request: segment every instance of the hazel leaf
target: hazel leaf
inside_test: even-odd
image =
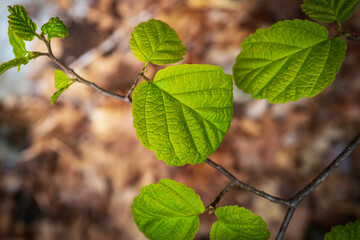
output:
[[[138,60],[145,63],[145,67],[150,61],[153,63],[159,65],[163,65],[178,62],[182,60],[184,55],[186,52],[186,47],[182,43],[177,34],[169,25],[159,20],[151,19],[149,21],[140,23],[139,25],[135,27],[133,32],[131,34],[130,43],[130,47],[133,53]]]
[[[198,215],[206,211],[199,196],[195,193],[193,189],[187,187],[183,184],[169,179],[162,179],[156,184],[151,184],[142,188],[139,196],[135,197],[131,209],[135,222],[139,229],[148,239],[155,240],[166,240],[170,239],[177,240],[192,240],[199,228],[199,219]]]
[[[37,28],[36,24],[32,21],[28,14],[28,13],[24,7],[20,5],[14,5],[13,7],[9,6],[8,10],[10,13],[9,17],[8,15],[8,20],[9,26],[15,35],[16,34],[21,40],[31,41],[33,40],[36,34],[36,30]]]

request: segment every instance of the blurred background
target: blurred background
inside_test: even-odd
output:
[[[131,106],[124,102],[104,96],[82,84],[74,84],[61,96],[55,106],[51,106],[50,97],[55,91],[53,75],[55,65],[43,56],[22,67],[20,73],[14,68],[0,76],[0,240],[34,239],[39,240],[79,240],[146,239],[133,222],[130,205],[142,186],[157,182],[160,178],[171,178],[195,189],[207,206],[228,183],[226,178],[206,164],[180,167],[169,167],[141,145],[132,124]],[[23,4],[39,28],[51,17],[59,16],[69,28],[69,38],[52,41],[54,54],[85,78],[111,91],[125,95],[142,66],[132,54],[128,44],[131,32],[136,25],[151,18],[161,19],[170,25],[179,35],[188,50],[183,62],[221,65],[230,75],[242,41],[258,28],[267,28],[281,19],[308,18],[300,9],[301,1],[294,0],[62,0],[1,0],[0,5],[0,63],[12,59],[13,55],[7,36],[7,5]],[[229,131],[220,147],[210,158],[225,167],[242,181],[276,196],[288,198],[303,187],[339,154],[360,129],[360,43],[348,42],[346,59],[333,84],[316,97],[283,104],[270,104],[265,100],[253,100],[239,89],[234,90],[234,117]],[[360,149],[358,149],[321,186],[299,205],[284,238],[289,240],[320,239],[334,225],[346,223],[360,218]],[[231,189],[218,205],[238,205],[248,208],[265,220],[274,240],[285,214],[285,208],[238,189]],[[209,239],[210,226],[216,219],[215,215],[206,213],[200,216],[200,229],[195,239]],[[353,34],[360,34],[360,8],[343,26]],[[45,51],[45,45],[35,40],[26,46],[28,50]],[[152,77],[160,68],[150,64],[147,76]],[[332,36],[336,34],[336,24],[326,24]]]

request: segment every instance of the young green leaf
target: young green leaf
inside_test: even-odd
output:
[[[308,15],[312,18],[321,22],[330,23],[335,21],[340,22],[346,20],[350,17],[357,7],[360,2],[360,0],[305,0],[301,6],[302,10]]]
[[[55,38],[65,38],[67,35],[68,37],[68,30],[67,28],[61,20],[57,17],[56,18],[52,17],[48,22],[41,27],[41,29],[43,33],[48,35],[48,39]]]
[[[75,82],[72,82],[68,84],[62,88],[61,88],[57,91],[51,96],[51,105],[54,105],[57,100],[62,93],[74,83]]]
[[[159,65],[163,65],[178,62],[182,60],[184,55],[186,52],[186,47],[182,43],[177,34],[169,25],[159,20],[152,19],[147,22],[143,22],[136,26],[134,30],[131,35],[130,42],[130,47],[133,53],[137,59],[141,62],[145,62],[145,67],[150,61],[153,63]]]
[[[9,26],[8,31],[9,41],[12,47],[13,47],[13,51],[15,56],[15,58],[20,57],[22,57],[26,55],[27,53],[27,51],[25,47],[25,42],[14,34],[10,27]]]
[[[75,82],[71,80],[65,73],[60,70],[55,69],[54,73],[55,85],[55,86],[58,90],[51,96],[51,105],[54,105],[57,100],[62,93]]]
[[[265,240],[270,238],[270,232],[266,229],[267,225],[263,219],[259,216],[252,214],[252,212],[242,207],[234,206],[227,206],[225,207],[220,207],[215,210],[215,213],[218,219],[218,221],[214,223],[211,229],[210,236],[210,240],[236,240],[240,239],[245,240]]]
[[[55,86],[59,91],[62,87],[63,88],[68,85],[68,84],[71,80],[65,73],[60,70],[56,69],[54,71]]]
[[[5,62],[0,65],[0,75],[9,69],[14,67],[22,65],[26,65],[29,61],[30,60],[29,57],[19,57],[14,59],[13,59],[7,62]]]
[[[154,151],[157,158],[164,161],[169,165],[174,165],[181,166],[187,163],[193,164],[201,163],[218,148],[223,139],[225,134],[229,128],[233,113],[232,77],[224,72],[221,67],[208,65],[178,65],[170,66],[157,72],[153,82],[149,81],[140,83],[136,88],[133,94],[133,113],[134,125],[138,137],[143,145],[147,148]]]
[[[16,34],[15,35],[9,26],[8,31],[9,41],[11,45],[13,48],[13,52],[15,56],[15,58],[20,57],[24,57],[27,53],[27,51],[25,47],[25,43],[24,40],[20,39]],[[20,71],[20,64],[18,67],[18,71]]]
[[[139,196],[136,197],[131,207],[133,216],[136,224],[140,230],[148,239],[155,240],[166,240],[170,239],[177,240],[192,240],[199,228],[199,219],[198,215],[206,211],[199,196],[195,193],[193,189],[187,187],[183,184],[169,179],[162,179],[156,184],[151,184],[142,188]]]
[[[345,225],[346,226],[341,226],[341,225],[333,227],[330,232],[326,233],[324,240],[356,240],[360,239],[360,220],[355,221],[357,222],[351,222]]]
[[[14,33],[21,39],[28,41],[32,41],[33,40],[36,33],[37,26],[36,25],[29,17],[28,13],[24,7],[19,5],[12,6],[14,7],[9,6],[8,12],[9,10],[10,14],[8,17],[9,21],[8,19],[9,26],[13,32]]]
[[[329,86],[333,81],[345,58],[346,42],[340,38],[328,38],[328,32],[326,28],[310,21],[297,19],[292,21],[288,20],[279,22],[267,29],[260,29],[250,36],[241,44],[242,50],[236,60],[233,70],[235,82],[238,87],[244,91],[251,94],[253,98],[260,99],[265,98],[272,103],[282,103],[290,101],[295,101],[303,97],[312,97],[323,91],[325,87]]]

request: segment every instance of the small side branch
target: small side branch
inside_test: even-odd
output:
[[[360,41],[360,36],[354,35],[349,35],[351,36],[347,36],[346,39],[352,41]]]
[[[144,71],[143,69],[141,73],[138,73],[138,74],[135,80],[128,91],[125,97],[128,99],[129,99],[130,102],[132,102],[132,100],[130,96],[134,90],[138,83],[141,78],[144,77]]]
[[[232,186],[234,186],[235,182],[232,182],[228,184],[218,195],[213,202],[209,204],[206,208],[206,210],[211,210],[216,209],[216,205],[220,202],[221,198],[225,195],[225,193],[229,191]]]
[[[283,222],[277,235],[276,240],[281,240],[283,237],[287,228],[294,213],[296,209],[296,207],[289,207],[287,212],[284,218]]]
[[[47,47],[48,51],[48,53],[41,53],[42,56],[46,56],[50,58],[53,62],[59,66],[62,70],[70,75],[72,79],[76,80],[78,82],[86,85],[107,96],[109,96],[129,103],[130,104],[132,103],[132,99],[130,97],[131,92],[133,91],[136,86],[132,86],[132,90],[131,88],[126,96],[119,95],[119,94],[108,91],[102,88],[96,84],[87,80],[83,78],[78,74],[71,68],[62,63],[58,58],[56,58],[52,51],[51,44],[50,46],[50,41],[46,40],[44,36],[40,35],[39,39],[44,42]],[[136,83],[139,81],[138,76],[136,82]],[[144,74],[143,73],[139,75],[141,76],[140,77]]]
[[[338,29],[337,33],[338,32],[337,36],[343,36],[347,39],[345,40],[354,41],[360,41],[360,36],[356,35],[353,35],[344,30],[341,26],[340,24]]]
[[[292,206],[289,200],[284,199],[276,197],[266,193],[266,192],[259,190],[239,180],[224,168],[220,165],[212,161],[212,160],[208,158],[204,161],[211,166],[217,170],[232,181],[233,185],[249,191],[255,194],[272,202],[288,206]]]

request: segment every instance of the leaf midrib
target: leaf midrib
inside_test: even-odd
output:
[[[165,27],[164,31],[165,31],[165,36],[161,40],[158,45],[152,53],[147,60],[148,61],[144,64],[146,64],[150,62],[152,57],[157,51],[163,43],[170,33],[172,31],[168,30],[170,31],[166,31],[167,30]],[[145,33],[149,40],[150,46],[151,44],[151,48],[152,50],[152,45],[150,40],[149,37],[148,33],[144,30]],[[155,28],[157,31],[156,27]]]
[[[208,122],[212,125],[219,131],[223,134],[225,135],[225,133],[215,125],[209,120],[205,118],[198,112],[181,101],[175,97],[170,93],[165,90],[154,83],[153,82],[149,82],[149,83],[154,85],[155,86],[160,90],[170,96],[170,97],[174,99],[182,105],[186,107],[195,113],[202,119],[203,119]]]
[[[332,40],[332,38],[326,38],[328,39],[324,39],[324,40],[313,45],[305,48],[303,48],[298,51],[294,52],[290,54],[277,59],[270,60],[270,62],[266,63],[266,64],[256,68],[252,68],[245,76],[242,76],[242,79],[246,78],[244,77],[255,71],[259,69],[265,68],[266,67],[276,62],[284,59],[287,58],[291,57],[303,51],[305,51],[316,46],[317,45],[322,43],[326,41]],[[251,83],[251,81],[244,89],[246,88],[247,89]],[[273,78],[273,77],[268,81],[269,84]],[[241,56],[240,54],[239,61],[242,60]],[[258,76],[256,74],[256,76],[254,78]],[[285,64],[288,60],[284,63]],[[242,69],[240,68],[239,68],[240,70]],[[265,86],[267,84],[266,82]],[[248,56],[247,58],[249,58]]]

